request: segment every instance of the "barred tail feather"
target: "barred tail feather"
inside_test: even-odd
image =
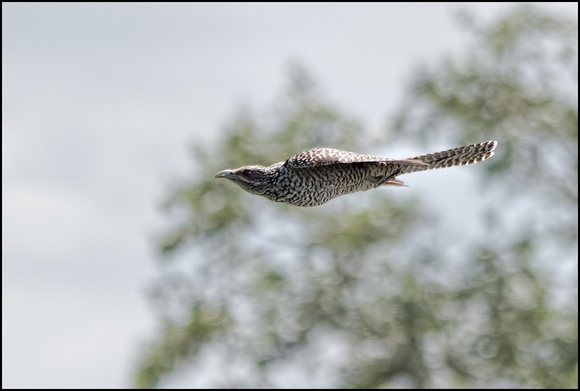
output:
[[[457,166],[472,164],[486,160],[492,156],[497,145],[497,141],[489,141],[487,142],[470,145],[439,152],[417,156],[405,160],[411,162],[421,162],[425,165],[409,165],[405,167],[397,175],[420,171]]]

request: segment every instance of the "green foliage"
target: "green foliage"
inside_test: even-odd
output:
[[[575,55],[575,24],[541,14],[528,7],[522,7],[489,26],[473,28],[474,50],[459,61],[447,61],[441,68],[421,73],[410,94],[410,103],[394,121],[400,138],[427,143],[443,136],[451,146],[497,138],[500,143],[495,157],[482,165],[487,192],[483,191],[481,213],[470,216],[468,224],[480,231],[455,253],[444,245],[458,240],[437,227],[444,217],[414,201],[395,201],[387,191],[374,191],[336,199],[321,207],[303,209],[267,201],[213,177],[219,170],[250,164],[270,164],[317,145],[367,152],[372,145],[357,124],[318,96],[313,82],[299,67],[292,70],[288,92],[268,116],[258,119],[244,111],[225,130],[223,140],[215,147],[193,149],[197,177],[174,192],[170,205],[184,217],[162,241],[160,250],[170,257],[150,295],[165,323],[158,338],[145,349],[134,383],[140,387],[154,387],[178,368],[185,368],[213,387],[432,387],[512,387],[577,388],[577,300],[557,275],[558,266],[577,258],[577,102],[568,95]],[[198,370],[210,353],[220,358],[220,367],[202,375]],[[553,299],[563,292],[566,301]]]
[[[215,334],[226,329],[228,320],[223,308],[207,308],[200,303],[194,303],[191,308],[191,312],[185,326],[169,324],[164,328],[162,340],[154,348],[151,354],[142,362],[136,378],[136,387],[145,388],[156,383],[162,375],[173,370],[182,361],[197,354],[200,348]]]

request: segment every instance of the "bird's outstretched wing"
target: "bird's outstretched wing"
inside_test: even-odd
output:
[[[302,168],[310,168],[329,165],[337,165],[359,163],[383,163],[388,162],[394,165],[413,166],[426,166],[427,164],[419,160],[396,160],[388,158],[370,155],[366,155],[352,152],[328,148],[314,148],[295,155],[286,160],[284,164],[287,168],[297,169]]]

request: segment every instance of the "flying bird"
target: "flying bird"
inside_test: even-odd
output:
[[[406,186],[395,177],[414,172],[456,166],[466,165],[483,161],[493,156],[498,141],[490,141],[482,143],[470,145],[401,160],[386,158],[327,148],[315,148],[297,154],[282,162],[276,163],[268,167],[255,165],[245,166],[232,170],[222,170],[214,177],[229,179],[251,194],[260,195],[270,200],[304,207],[319,206],[334,198],[351,193],[372,189],[382,186]]]

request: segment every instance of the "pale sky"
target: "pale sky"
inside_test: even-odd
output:
[[[465,50],[468,40],[452,16],[459,10],[468,10],[485,21],[513,7],[515,3],[331,4],[266,4],[2,3],[2,13],[2,360],[2,388],[130,387],[140,345],[150,339],[158,325],[144,293],[156,274],[157,256],[153,239],[167,224],[160,206],[172,185],[192,172],[187,150],[193,143],[213,141],[241,104],[262,113],[284,89],[289,61],[297,61],[309,69],[327,98],[349,112],[367,128],[377,132],[385,128],[389,114],[395,113],[414,70]],[[578,15],[577,3],[539,4],[558,13]],[[442,174],[438,179],[450,183],[454,173]]]

